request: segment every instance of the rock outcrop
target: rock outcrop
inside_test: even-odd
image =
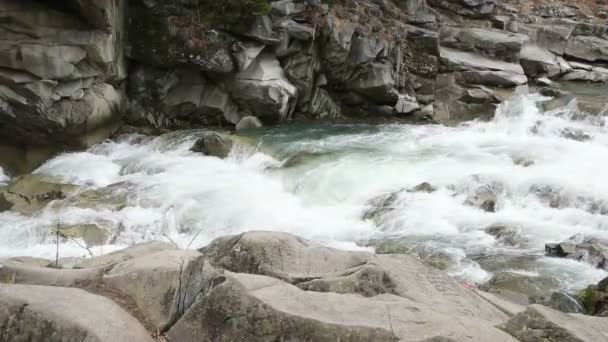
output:
[[[492,0],[474,1],[436,0],[365,1],[261,0],[222,7],[211,2],[144,0],[105,2],[71,0],[57,6],[40,0],[2,4],[0,9],[3,37],[0,47],[0,134],[13,143],[31,145],[52,141],[67,145],[82,145],[82,135],[104,128],[97,138],[105,137],[121,119],[133,124],[172,129],[196,126],[235,126],[247,115],[270,125],[301,116],[331,120],[354,116],[379,117],[413,115],[447,123],[492,115],[498,103],[512,95],[527,91],[527,81],[544,77],[554,80],[608,82],[608,44],[606,24],[587,9],[533,2],[530,8]]]
[[[40,339],[42,335],[50,341],[80,340],[93,341],[149,341],[152,336],[171,341],[230,340],[264,341],[268,340],[357,341],[536,341],[541,337],[550,337],[552,341],[599,341],[606,336],[605,318],[562,313],[540,305],[523,306],[508,302],[502,297],[463,285],[441,271],[427,266],[413,257],[401,254],[383,255],[329,248],[289,234],[274,232],[250,232],[219,238],[198,251],[180,250],[161,242],[149,242],[76,264],[73,269],[46,268],[44,261],[16,257],[0,262],[0,336],[3,340]],[[597,308],[604,308],[605,297],[598,297]],[[606,287],[603,280],[593,291],[604,291]]]

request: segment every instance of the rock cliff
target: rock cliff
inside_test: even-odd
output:
[[[131,123],[171,129],[203,125],[235,127],[244,116],[253,116],[268,124],[288,121],[297,116],[325,119],[357,117],[395,117],[432,113],[433,119],[440,122],[459,121],[492,114],[497,104],[514,93],[525,92],[540,79],[594,82],[608,82],[608,29],[605,6],[588,0],[572,5],[565,1],[425,0],[335,0],[228,1],[219,3],[203,0],[67,1],[60,5],[42,0],[1,2],[0,77],[0,133],[3,141],[24,145],[55,143],[78,146],[83,135],[125,120]]]

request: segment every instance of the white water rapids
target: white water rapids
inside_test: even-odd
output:
[[[608,216],[589,209],[593,203],[608,203],[608,133],[604,116],[581,116],[575,104],[548,112],[541,112],[534,103],[542,98],[530,95],[503,103],[491,122],[471,122],[454,127],[435,125],[295,125],[268,129],[250,136],[257,147],[256,153],[234,152],[226,161],[188,151],[202,131],[182,131],[147,140],[134,137],[117,142],[107,141],[84,152],[66,153],[46,162],[34,173],[58,176],[65,182],[81,185],[86,189],[100,189],[104,197],[100,203],[82,205],[68,199],[51,204],[34,216],[24,216],[12,211],[0,214],[0,257],[27,255],[52,258],[55,252],[54,238],[48,230],[59,221],[63,224],[94,223],[120,230],[113,244],[92,249],[96,255],[138,242],[153,239],[167,240],[166,235],[182,246],[201,247],[216,237],[248,230],[272,230],[289,232],[340,248],[360,248],[361,242],[384,237],[409,237],[454,256],[458,262],[450,270],[451,274],[475,282],[487,281],[492,274],[467,257],[473,255],[543,255],[545,243],[562,241],[577,233],[600,238],[608,238]],[[549,272],[558,275],[564,288],[579,288],[598,281],[608,274],[582,262],[541,257],[532,269],[508,265],[515,272],[531,275]],[[402,192],[397,202],[397,209],[388,215],[381,227],[361,219],[370,199],[381,194],[415,186],[426,181],[438,189],[434,193]],[[492,214],[463,203],[474,188],[489,182],[500,182],[504,190],[499,194],[496,212]],[[529,242],[525,247],[503,247],[483,230],[494,223],[518,228]],[[553,208],[529,191],[532,186],[549,186],[569,201],[567,207]],[[62,256],[83,256],[83,249],[67,241],[61,248]],[[589,140],[579,141],[564,137],[564,129],[588,134]],[[121,206],[109,205],[121,197]],[[528,167],[517,161],[534,162]]]

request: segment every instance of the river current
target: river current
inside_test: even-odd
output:
[[[588,116],[578,110],[576,102],[547,111],[540,110],[539,103],[548,99],[528,94],[501,104],[492,121],[474,121],[455,126],[391,124],[383,125],[351,124],[295,124],[248,133],[243,137],[252,147],[236,149],[226,160],[191,152],[190,148],[203,132],[198,130],[173,132],[156,138],[133,136],[96,145],[86,151],[62,154],[44,163],[34,173],[59,177],[62,181],[82,186],[82,191],[95,190],[97,198],[84,202],[76,197],[54,202],[33,216],[24,216],[12,211],[0,213],[0,257],[28,255],[53,259],[56,246],[49,228],[57,224],[97,223],[114,231],[112,244],[92,248],[93,254],[101,254],[139,242],[153,239],[172,240],[182,247],[198,248],[219,236],[251,230],[270,230],[290,232],[337,248],[374,250],[367,242],[397,237],[410,239],[413,243],[450,256],[449,273],[466,281],[480,283],[487,281],[498,269],[479,262],[481,256],[506,256],[512,259],[534,256],[534,263],[506,262],[497,266],[529,276],[549,276],[558,279],[560,288],[577,289],[600,280],[608,274],[582,262],[544,257],[544,243],[563,241],[576,234],[608,239],[608,215],[592,208],[608,203],[608,132],[604,115]],[[438,190],[431,192],[400,192],[393,210],[378,223],[361,218],[370,209],[369,200],[377,196],[415,186],[426,181]],[[475,188],[485,184],[501,184],[495,212],[487,212],[465,203]],[[503,225],[517,230],[526,242],[516,246],[505,246],[483,230],[492,225]],[[531,188],[551,188],[566,205],[550,205]],[[61,256],[84,256],[82,248],[69,240],[61,245]],[[0,171],[0,184],[10,178]]]

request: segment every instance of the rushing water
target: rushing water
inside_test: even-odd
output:
[[[273,230],[290,232],[341,248],[364,248],[365,241],[390,237],[410,237],[413,241],[450,255],[455,262],[449,270],[453,275],[475,282],[487,281],[495,269],[483,269],[472,257],[495,255],[519,256],[542,255],[545,243],[564,240],[577,233],[608,239],[608,217],[590,209],[591,204],[608,203],[608,137],[604,116],[586,116],[576,110],[576,103],[548,112],[541,112],[536,103],[544,99],[532,95],[514,99],[501,105],[492,121],[467,123],[454,127],[435,125],[293,125],[251,133],[247,138],[252,141],[256,151],[237,150],[226,161],[188,151],[202,131],[180,131],[149,140],[134,136],[118,142],[104,142],[84,152],[63,154],[45,163],[34,173],[52,175],[96,192],[95,202],[76,197],[53,203],[35,216],[28,217],[12,212],[0,213],[0,257],[22,255],[49,257],[54,256],[55,246],[48,229],[58,222],[69,224],[96,222],[115,231],[113,245],[92,248],[98,254],[141,241],[170,238],[182,246],[199,247],[218,236],[250,230]],[[579,262],[541,257],[532,265],[505,264],[504,268],[527,275],[550,273],[559,277],[561,287],[578,288],[599,280],[608,274]],[[401,192],[396,203],[396,209],[387,215],[380,226],[361,219],[370,199],[382,194],[412,187],[427,181],[439,190],[431,193]],[[463,203],[475,188],[493,182],[501,184],[496,213],[489,213]],[[512,248],[501,245],[483,230],[494,223],[520,229],[528,243]],[[569,204],[555,209],[529,190],[534,186],[552,188]],[[67,242],[60,248],[63,256],[84,254],[78,245]],[[584,141],[569,139],[563,130],[586,135]]]

